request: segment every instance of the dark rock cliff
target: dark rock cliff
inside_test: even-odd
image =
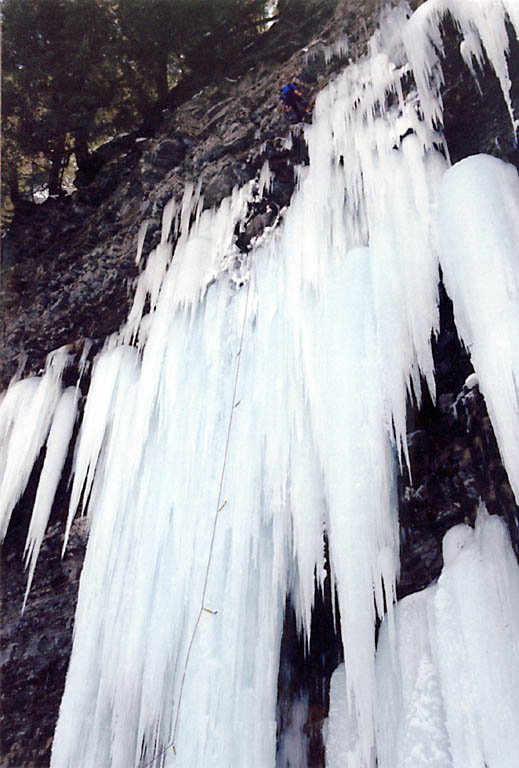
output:
[[[363,49],[378,3],[343,0],[339,3],[316,3],[312,18],[287,19],[274,26],[254,50],[246,52],[240,70],[181,101],[179,95],[154,131],[121,137],[100,149],[91,174],[77,181],[79,188],[72,196],[19,210],[7,235],[8,257],[13,265],[3,277],[2,337],[0,341],[0,387],[4,388],[18,368],[26,375],[42,368],[47,352],[63,344],[75,344],[79,350],[87,338],[93,341],[93,354],[107,335],[117,330],[127,315],[134,277],[137,233],[143,220],[148,222],[143,256],[158,243],[162,208],[172,196],[179,200],[188,182],[200,183],[206,206],[214,206],[237,185],[253,177],[267,158],[274,174],[272,204],[280,209],[287,204],[295,186],[293,166],[305,161],[306,148],[297,130],[289,126],[279,106],[279,83],[296,78],[304,85],[310,100],[346,62],[338,56],[326,62],[322,46],[346,33],[352,54]],[[519,552],[518,511],[504,470],[483,399],[476,386],[463,385],[472,370],[468,354],[458,342],[449,299],[440,283],[441,330],[434,344],[438,397],[435,405],[426,394],[420,407],[409,403],[409,440],[412,480],[404,472],[399,482],[402,570],[399,585],[400,597],[427,586],[442,571],[441,538],[447,529],[458,522],[473,522],[479,500],[507,520],[515,549]],[[47,766],[71,645],[73,616],[86,535],[80,520],[75,523],[67,554],[60,559],[67,494],[66,481],[60,487],[25,613],[20,615],[26,580],[21,557],[38,474],[36,467],[26,493],[15,512],[3,549],[2,570],[3,623],[0,767]],[[327,712],[327,682],[342,653],[331,611],[332,594],[317,597],[312,642],[306,658],[296,631],[293,610],[287,605],[279,683],[279,731],[289,725],[293,703],[305,695],[308,701],[307,734],[309,767],[325,765],[320,725]],[[496,78],[488,69],[480,77],[480,93],[459,58],[455,29],[448,29],[446,50],[445,131],[453,162],[476,152],[487,152],[519,165],[519,157]],[[268,222],[259,210],[239,234],[242,247]],[[519,84],[519,50],[516,44],[509,55]],[[284,149],[282,139],[294,131],[293,149]]]

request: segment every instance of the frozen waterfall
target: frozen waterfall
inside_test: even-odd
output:
[[[308,638],[315,589],[330,577],[337,593],[345,663],[334,673],[326,740],[329,768],[513,768],[519,749],[514,724],[519,722],[519,572],[502,523],[481,509],[476,528],[451,529],[444,542],[445,567],[437,584],[394,605],[399,566],[396,476],[407,457],[406,406],[426,386],[435,397],[431,337],[438,329],[438,272],[441,265],[460,336],[470,352],[514,493],[519,501],[519,182],[515,168],[489,156],[473,156],[451,167],[442,130],[441,23],[448,9],[463,37],[462,57],[475,76],[485,55],[497,75],[512,124],[517,128],[506,58],[507,26],[519,34],[518,0],[427,0],[413,15],[404,5],[387,13],[365,56],[349,65],[318,97],[312,125],[304,128],[311,163],[299,169],[298,188],[279,225],[264,232],[245,257],[236,247],[234,229],[271,183],[268,167],[214,210],[204,210],[196,189],[188,188],[181,206],[166,205],[161,240],[141,273],[128,321],[96,358],[74,456],[73,479],[65,542],[78,509],[89,518],[90,531],[75,620],[74,644],[52,752],[52,768],[175,766],[179,768],[274,768],[276,761],[276,702],[280,644],[286,595],[290,593],[301,632]],[[60,385],[68,351],[51,355],[44,376],[14,383],[0,402],[0,520],[4,532],[44,441],[47,449],[27,543],[29,585],[76,418],[78,390]],[[374,638],[377,615],[384,619],[377,651]],[[325,568],[324,536],[329,542],[329,576]]]

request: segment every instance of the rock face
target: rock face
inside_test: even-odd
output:
[[[152,162],[155,167],[161,168],[166,170],[170,170],[180,165],[186,154],[186,145],[189,146],[189,142],[184,142],[180,137],[172,139],[166,139],[159,144],[153,153],[152,158]]]
[[[58,487],[54,508],[36,568],[34,587],[29,596],[25,610],[21,613],[28,578],[21,564],[31,507],[34,502],[41,462],[33,470],[24,498],[14,512],[14,522],[8,530],[2,553],[2,635],[1,658],[2,669],[1,704],[1,766],[23,767],[48,765],[55,723],[71,651],[75,605],[87,538],[87,531],[82,519],[74,521],[70,548],[64,560],[61,555],[63,540],[63,516],[66,512],[67,486],[63,480]]]
[[[479,391],[469,358],[458,339],[452,315],[452,305],[441,285],[440,296],[441,331],[433,349],[436,366],[437,404],[433,405],[429,397],[425,397],[421,408],[410,413],[408,441],[412,476],[412,483],[407,475],[400,477],[400,521],[402,569],[398,586],[399,598],[424,588],[440,575],[442,567],[442,537],[451,526],[464,522],[473,525],[479,503],[483,501],[491,514],[500,514],[507,520],[514,549],[519,555],[519,538],[516,524],[518,509],[503,466],[484,400]]]
[[[75,605],[87,534],[76,525],[70,550],[65,560],[61,559],[63,533],[61,520],[49,528],[40,555],[40,563],[36,570],[37,588],[30,597],[24,615],[19,614],[27,577],[20,567],[20,548],[23,552],[23,541],[13,541],[16,533],[9,536],[5,544],[7,552],[2,563],[2,626],[2,686],[1,699],[2,721],[2,766],[48,766],[56,716],[58,711],[72,645],[72,635]]]
[[[64,344],[93,342],[92,355],[108,335],[117,330],[127,315],[132,283],[137,274],[135,255],[140,222],[147,220],[144,259],[159,240],[162,207],[173,196],[179,201],[188,182],[200,183],[205,207],[217,206],[236,184],[244,184],[268,159],[274,178],[269,205],[251,211],[238,236],[239,247],[246,251],[252,238],[272,222],[272,212],[287,206],[295,185],[293,166],[306,160],[306,146],[295,128],[291,150],[283,142],[291,129],[279,107],[279,83],[296,77],[305,87],[310,101],[345,61],[339,57],[326,62],[321,45],[346,32],[354,53],[364,47],[377,3],[343,0],[339,4],[315,3],[315,15],[276,25],[248,56],[240,75],[207,85],[202,91],[173,106],[154,135],[131,134],[105,146],[77,181],[79,188],[72,196],[19,210],[6,239],[11,268],[4,277],[4,305],[0,346],[0,389],[24,363],[24,376],[40,369],[48,352]],[[423,588],[438,576],[442,566],[441,539],[447,529],[460,522],[473,522],[479,499],[508,521],[514,546],[519,553],[518,511],[500,458],[483,398],[474,382],[470,360],[457,339],[449,299],[441,287],[441,329],[434,346],[438,395],[436,405],[426,395],[421,406],[409,403],[409,445],[412,479],[404,472],[400,479],[401,572],[399,597]],[[0,767],[47,766],[71,645],[73,617],[86,535],[78,520],[66,556],[60,559],[67,487],[60,488],[25,613],[20,615],[26,581],[22,565],[23,548],[35,489],[35,474],[15,512],[3,549],[2,576],[3,613],[1,747]],[[307,657],[296,631],[293,610],[287,606],[279,681],[279,725],[280,739],[299,713],[307,739],[309,767],[325,765],[320,723],[327,714],[329,676],[342,657],[332,612],[333,595],[317,595],[311,646]],[[480,79],[481,94],[460,61],[455,31],[450,29],[446,51],[445,130],[453,162],[476,152],[488,152],[519,165],[519,159],[496,77],[487,70]],[[519,51],[515,45],[509,59],[519,69]]]

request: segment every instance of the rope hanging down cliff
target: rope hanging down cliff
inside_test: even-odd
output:
[[[193,645],[201,620],[202,614],[206,612],[215,615],[217,612],[205,607],[205,599],[213,554],[216,531],[220,513],[227,504],[227,500],[222,502],[222,495],[233,419],[235,408],[241,401],[236,401],[237,390],[246,324],[248,313],[251,279],[252,281],[252,255],[249,271],[239,348],[236,357],[236,366],[230,412],[227,430],[226,440],[214,521],[207,563],[205,571],[205,576],[200,605],[194,627],[189,643],[183,670],[177,705],[172,737],[171,741],[164,747],[148,762],[139,764],[139,768],[147,768],[152,765],[171,748],[176,755],[175,743],[185,681]]]

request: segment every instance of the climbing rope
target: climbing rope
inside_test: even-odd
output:
[[[237,390],[248,309],[251,282],[252,278],[252,262],[251,262],[248,281],[241,333],[234,380],[234,384],[223,461],[219,484],[218,495],[210,545],[201,599],[200,606],[188,647],[183,670],[172,737],[171,741],[149,761],[139,766],[139,768],[147,768],[166,753],[171,747],[176,755],[175,743],[179,717],[185,681],[193,644],[201,621],[202,614],[206,612],[214,615],[218,612],[211,610],[204,605],[213,553],[217,526],[220,513],[228,503],[226,499],[222,504],[222,495],[234,413],[236,407],[241,401],[236,401]]]

